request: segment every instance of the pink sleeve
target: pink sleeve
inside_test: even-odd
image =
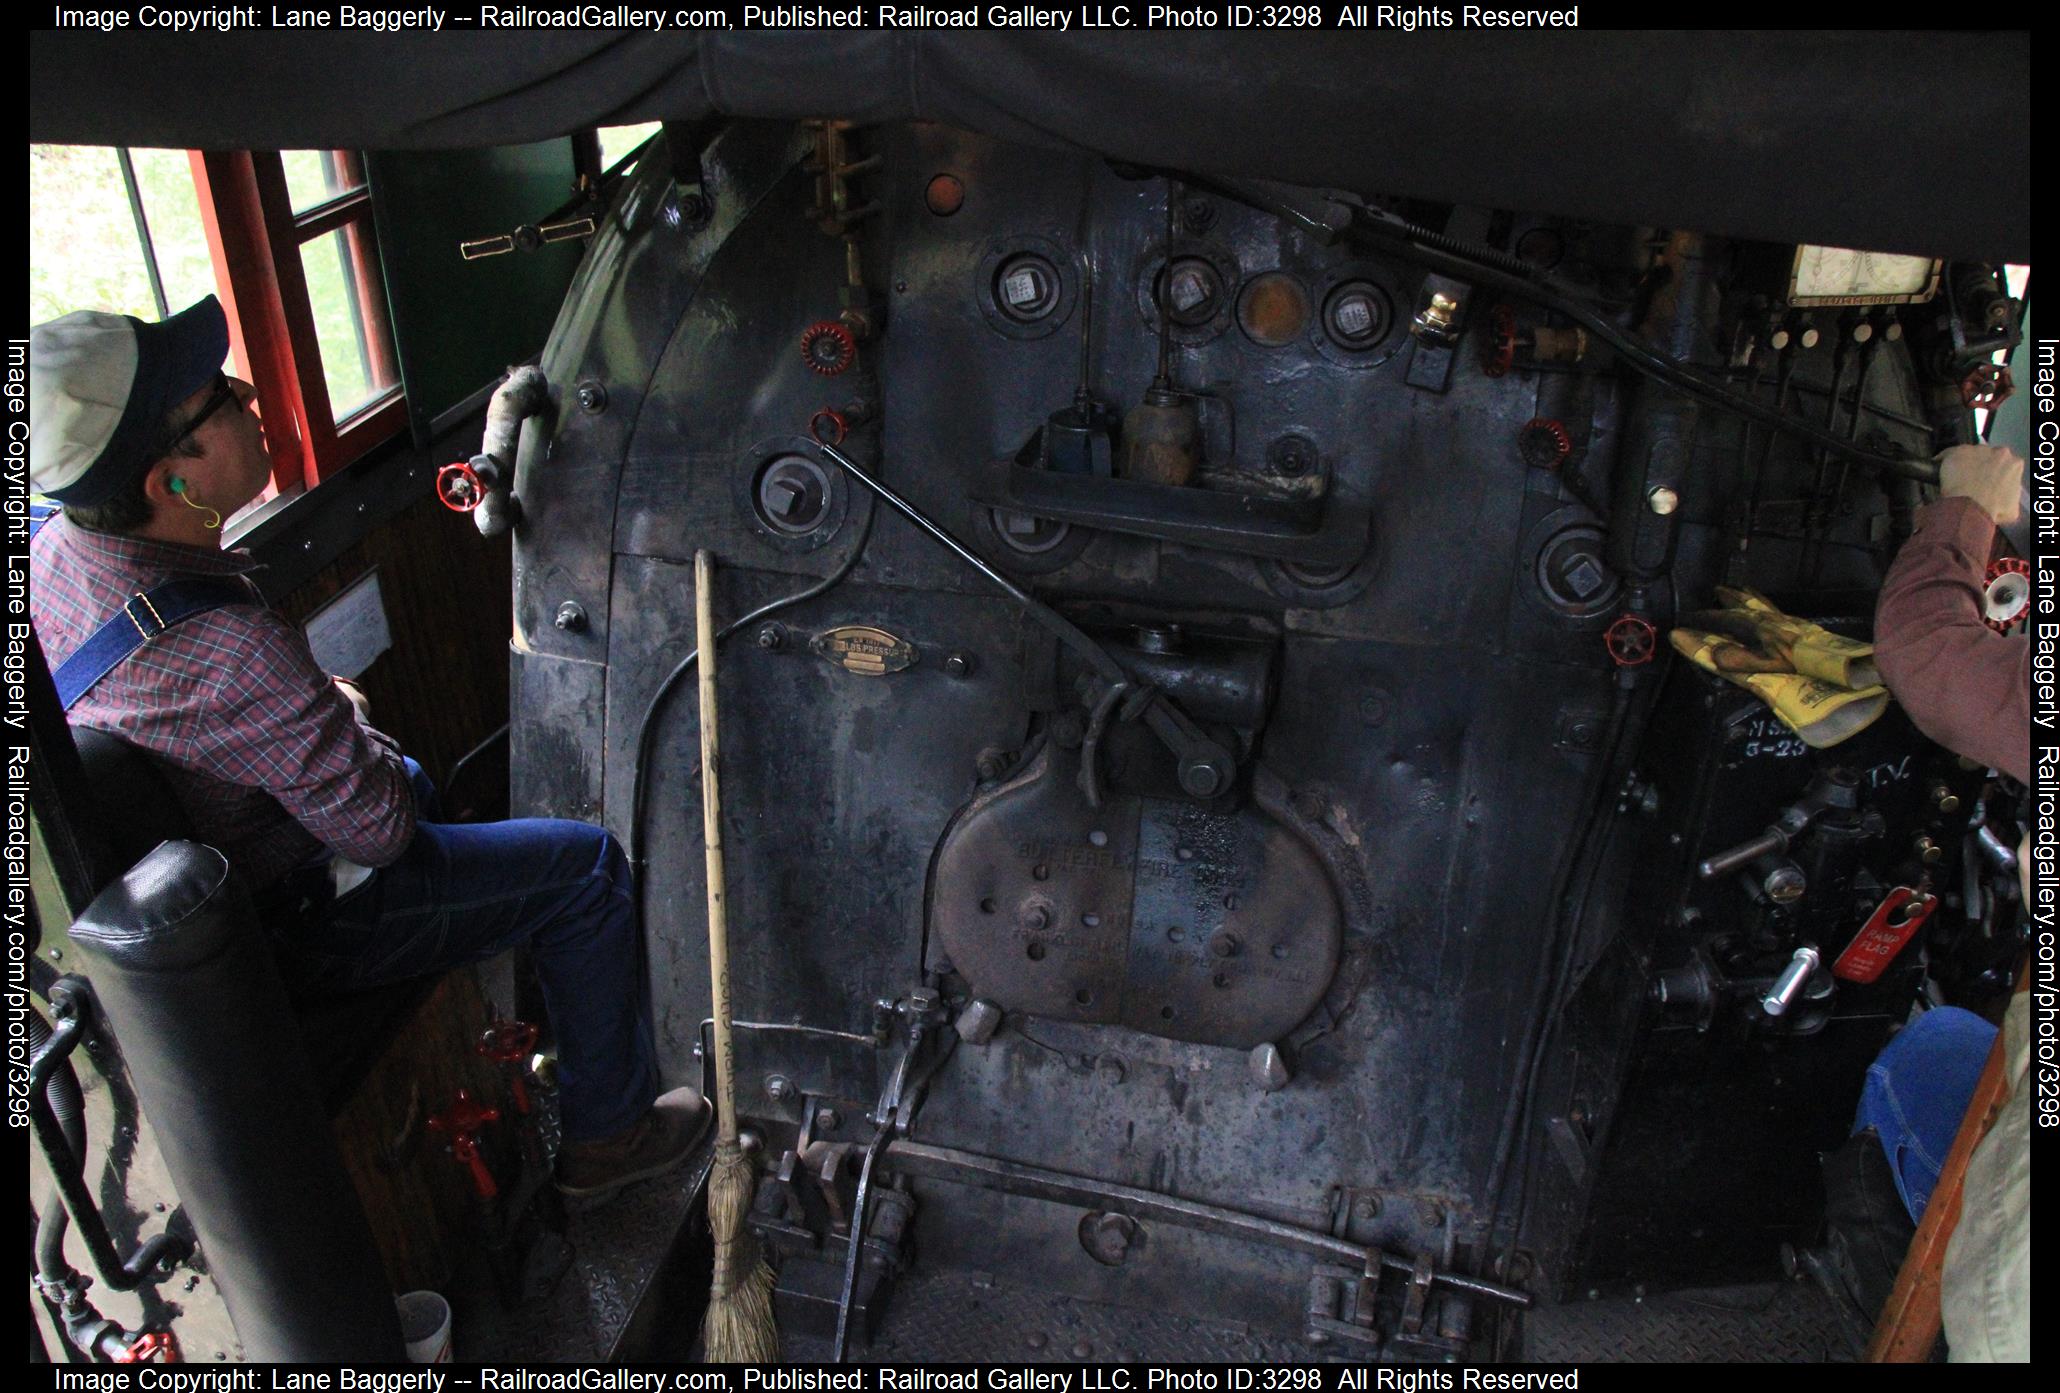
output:
[[[1904,544],[1888,574],[1879,599],[1875,625],[1875,655],[1886,684],[1920,730],[1946,748],[2029,782],[2029,651],[2021,637],[1998,635],[1983,623],[1983,581],[1996,529],[1990,517],[1969,498],[1946,498],[1920,510],[1914,535]]]

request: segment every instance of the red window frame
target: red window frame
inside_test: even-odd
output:
[[[227,289],[225,304],[233,352],[256,388],[278,490],[310,489],[406,426],[406,406],[398,376],[373,231],[370,198],[359,172],[352,190],[295,214],[280,153],[261,151],[189,151],[202,222],[217,282]],[[342,230],[352,260],[374,377],[395,383],[338,422],[330,402],[301,256],[303,244]]]

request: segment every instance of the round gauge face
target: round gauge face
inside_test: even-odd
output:
[[[1791,285],[1790,303],[1835,303],[1852,304],[1897,302],[1926,298],[1933,283],[1936,265],[1932,258],[1821,246],[1807,245],[1798,248]]]

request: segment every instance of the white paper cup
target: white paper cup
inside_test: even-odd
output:
[[[418,1363],[442,1363],[451,1361],[452,1312],[448,1302],[434,1291],[421,1290],[407,1293],[396,1299],[408,1359]]]

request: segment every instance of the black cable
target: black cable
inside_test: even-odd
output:
[[[1502,1141],[1505,1148],[1527,1142],[1534,1125],[1540,1067],[1573,994],[1573,968],[1580,935],[1608,850],[1609,839],[1604,827],[1621,778],[1619,760],[1627,749],[1635,753],[1640,741],[1632,732],[1642,720],[1634,711],[1635,689],[1620,686],[1612,717],[1615,722],[1601,774],[1600,794],[1572,864],[1567,889],[1578,875],[1581,887],[1567,903],[1554,940],[1557,950],[1527,1034],[1536,1038],[1520,1091],[1517,1127]],[[1499,1174],[1487,1196],[1491,1214],[1490,1239],[1505,1210],[1512,1216],[1502,1254],[1502,1265],[1506,1272],[1527,1218],[1531,1178],[1536,1166],[1537,1149],[1527,1145],[1514,1205],[1504,1206],[1500,1192],[1507,1181],[1508,1149],[1498,1159]]]
[[[1517,1071],[1498,1133],[1496,1153],[1483,1195],[1489,1214],[1487,1241],[1491,1243],[1502,1212],[1501,1198],[1516,1145],[1533,1110],[1538,1070],[1549,1022],[1553,1021],[1561,974],[1557,965],[1571,953],[1567,945],[1578,939],[1577,916],[1565,899],[1587,860],[1588,850],[1607,817],[1615,790],[1612,776],[1630,723],[1632,690],[1620,682],[1614,689],[1606,736],[1583,796],[1587,813],[1555,872],[1547,903],[1553,930],[1542,940],[1535,976],[1540,984],[1519,1050]],[[1578,902],[1585,907],[1585,891]]]
[[[698,647],[687,654],[662,680],[646,707],[638,729],[636,756],[632,768],[632,775],[629,858],[641,898],[644,841],[643,828],[650,749],[658,712],[680,679],[696,665],[699,653]],[[744,614],[716,632],[718,644],[746,626],[826,593],[849,575],[864,554],[878,506],[870,496],[850,554],[832,573],[803,589]]]

